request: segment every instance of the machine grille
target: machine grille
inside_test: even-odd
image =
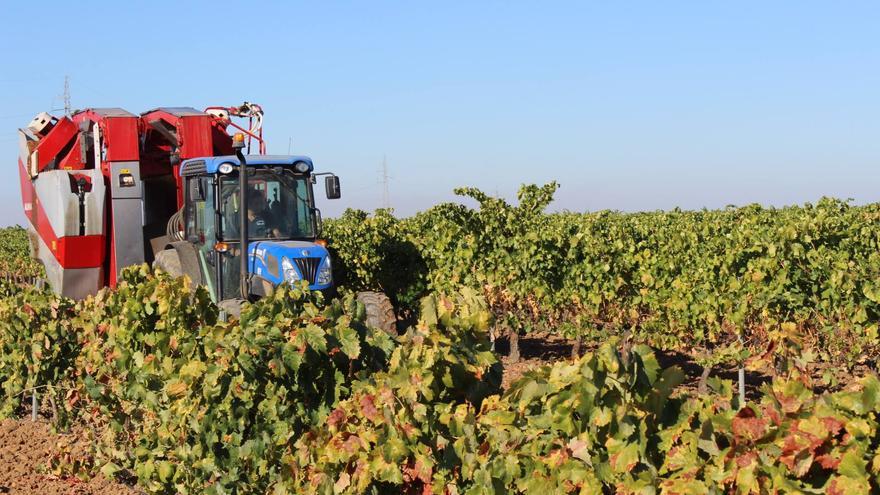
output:
[[[315,281],[321,258],[315,257],[308,257],[306,258],[294,258],[294,261],[303,277],[306,280],[312,285]]]

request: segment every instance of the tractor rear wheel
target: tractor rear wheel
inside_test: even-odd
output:
[[[366,314],[366,323],[370,326],[376,328],[396,337],[398,335],[397,324],[397,320],[393,305],[390,300],[384,293],[371,291],[366,291],[357,293],[357,300],[365,306]]]
[[[239,319],[241,312],[242,308],[245,302],[243,299],[239,299],[229,299],[218,302],[218,307],[227,314],[227,317],[232,316]]]

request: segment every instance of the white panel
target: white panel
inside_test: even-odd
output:
[[[22,129],[19,129],[19,150],[20,154],[19,158],[22,164],[24,164],[26,169],[28,165],[29,155],[30,154],[28,145],[27,145],[30,140],[28,132]]]
[[[85,198],[86,214],[86,220],[85,231],[86,235],[99,235],[104,233],[106,203],[105,199],[106,195],[106,188],[103,174],[97,169],[88,171],[92,181],[92,188],[91,192],[86,194]]]
[[[105,194],[106,189],[103,176],[99,170],[70,171],[58,170],[41,172],[34,181],[35,193],[45,212],[55,235],[59,237],[79,235],[79,225],[80,219],[78,194],[72,191],[69,176],[77,174],[89,176],[92,183],[91,191],[85,194],[85,235],[99,235],[103,233],[104,224]]]

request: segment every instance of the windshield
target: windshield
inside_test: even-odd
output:
[[[270,170],[250,170],[248,180],[248,235],[250,240],[315,238],[315,224],[310,201],[310,183],[308,177],[294,175],[290,172],[284,171],[278,172]],[[227,242],[240,239],[239,226],[239,180],[237,176],[224,176],[221,181],[221,214],[223,222],[223,237]]]

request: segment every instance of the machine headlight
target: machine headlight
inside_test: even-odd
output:
[[[232,164],[228,162],[223,162],[225,163],[220,164],[218,168],[218,171],[222,174],[228,174],[232,172],[233,170],[233,166]]]
[[[282,257],[281,265],[284,279],[287,283],[292,284],[301,279],[301,278],[293,263],[286,257]]]
[[[320,268],[315,282],[319,285],[326,285],[332,283],[332,269],[331,260],[328,255],[324,260]]]
[[[310,165],[306,162],[302,161],[299,161],[294,164],[294,170],[299,173],[306,173],[311,169]]]

